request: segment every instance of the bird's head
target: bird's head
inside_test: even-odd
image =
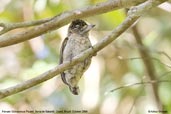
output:
[[[68,32],[70,34],[74,33],[77,34],[83,35],[88,33],[95,25],[89,25],[84,21],[80,19],[79,19],[72,21],[72,22],[69,27]]]

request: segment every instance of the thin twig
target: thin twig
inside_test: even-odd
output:
[[[171,65],[167,64],[163,62],[157,58],[153,57],[148,58],[156,61],[159,62],[159,63],[164,65],[165,66],[169,68],[171,68]],[[125,60],[130,60],[143,59],[143,57],[137,57],[125,58],[121,58],[120,56],[120,59]],[[146,56],[144,59],[148,59]]]
[[[147,84],[151,84],[160,83],[166,82],[171,83],[171,80],[150,80],[152,81],[147,81],[134,83],[121,86],[116,88],[112,90],[109,91],[112,92],[122,89],[126,89],[125,88],[133,86],[145,84],[143,85]]]
[[[119,59],[124,60],[131,60],[142,59],[142,57],[135,57],[127,58],[119,57]],[[169,68],[171,68],[171,65],[168,65],[159,60],[159,59],[153,57],[150,59],[153,59],[166,66]],[[156,79],[160,79],[163,78],[169,74],[171,73],[171,71],[167,71],[169,72],[166,72],[163,74],[157,77],[159,78]]]
[[[165,56],[171,61],[171,58],[166,52],[162,51],[157,51],[157,53],[162,54]]]
[[[42,24],[51,20],[51,18],[46,18],[48,19],[45,19],[34,21],[23,22],[17,23],[0,23],[0,27],[4,28],[0,31],[0,35],[1,35],[11,30],[17,29],[18,28],[27,27],[34,26]]]
[[[167,71],[169,72],[166,72],[158,77],[157,79],[160,79],[166,77],[169,73],[170,75],[171,71]]]
[[[138,98],[142,93],[144,88],[144,84],[143,86],[139,91],[135,98],[134,99],[133,103],[128,113],[128,114],[132,114],[131,113],[135,105]],[[143,81],[144,80],[140,81],[143,82]]]

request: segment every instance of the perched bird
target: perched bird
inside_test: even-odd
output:
[[[91,25],[85,24],[87,23],[82,20],[79,19],[72,21],[68,29],[68,35],[64,40],[62,44],[62,46],[60,52],[60,57],[59,64],[61,64],[66,61],[72,61],[73,58],[78,55],[82,52],[91,47],[92,47],[91,43],[88,36],[89,36],[88,33],[95,25]],[[88,68],[91,62],[91,58],[92,57],[88,58],[84,61],[75,65],[68,70],[65,71],[61,73],[61,77],[63,82],[67,85],[68,85],[70,90],[74,95],[78,95],[79,94],[79,90],[78,83],[81,78],[81,77],[83,74]]]

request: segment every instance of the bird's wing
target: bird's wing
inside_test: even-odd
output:
[[[60,48],[60,53],[59,64],[62,64],[63,62],[63,52],[67,43],[68,39],[68,37],[66,37],[62,43],[61,50]],[[65,77],[65,73],[63,71],[61,74],[62,81],[66,84],[68,85],[68,84]]]
[[[66,37],[62,43],[61,50],[60,48],[60,53],[59,64],[62,64],[63,62],[63,52],[67,43],[68,39],[68,37]]]

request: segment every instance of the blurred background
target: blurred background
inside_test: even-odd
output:
[[[150,110],[157,110],[157,108],[152,93],[150,84],[143,84],[122,88],[118,90],[110,91],[116,88],[125,85],[148,80],[146,71],[140,55],[138,51],[140,47],[137,43],[131,29],[129,29],[116,40],[99,52],[98,51],[97,56],[93,57],[91,65],[79,83],[80,89],[81,90],[80,95],[76,96],[71,94],[67,86],[63,84],[59,75],[39,85],[24,91],[0,100],[0,110],[58,110],[56,111],[65,110],[73,110],[84,111],[89,114],[128,114],[129,112],[132,114],[148,114]],[[37,76],[58,65],[60,45],[63,40],[67,35],[67,31],[68,25],[67,25],[59,29],[47,33],[25,42],[2,48],[0,48],[0,89],[4,89],[12,86]],[[143,43],[147,48],[152,57],[151,60],[154,64],[157,77],[164,80],[171,80],[171,50],[171,25],[170,21],[171,17],[171,4],[163,4],[159,7],[155,8],[142,17],[138,22],[136,26],[142,38]],[[36,20],[52,17],[66,11],[84,7],[104,1],[105,0],[24,0],[1,0],[0,9],[0,22],[11,23]],[[83,19],[89,23],[97,25],[90,33],[90,39],[93,45],[94,44],[101,40],[124,20],[126,16],[124,9],[111,12],[86,18]],[[159,83],[158,94],[164,109],[169,114],[171,114],[171,83]],[[28,28],[21,28],[9,32],[5,35],[15,34]]]

